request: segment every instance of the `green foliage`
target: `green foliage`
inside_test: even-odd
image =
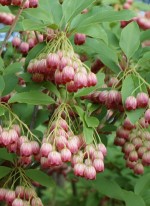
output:
[[[129,21],[138,14],[133,11],[135,6],[144,10],[148,10],[149,6],[139,2],[134,2],[133,6],[128,10],[122,10],[122,2],[117,0],[47,0],[39,0],[39,6],[35,8],[24,9],[15,25],[14,31],[19,31],[22,41],[27,41],[29,32],[34,31],[35,34],[45,34],[49,30],[55,33],[55,38],[49,42],[48,38],[41,43],[39,43],[25,55],[20,53],[19,49],[13,48],[10,41],[6,46],[0,58],[0,98],[10,94],[11,98],[8,101],[8,111],[7,104],[0,104],[0,142],[1,140],[1,126],[6,129],[11,128],[13,124],[19,124],[21,129],[21,136],[27,136],[31,141],[39,138],[40,147],[44,138],[48,137],[53,145],[53,151],[56,147],[55,143],[56,139],[52,137],[57,135],[57,129],[62,129],[58,118],[64,118],[67,122],[69,130],[64,131],[69,135],[68,139],[71,139],[72,135],[78,135],[84,138],[86,145],[90,144],[94,145],[101,142],[107,146],[107,154],[105,160],[105,171],[98,174],[96,180],[89,181],[74,175],[71,166],[72,162],[66,163],[59,167],[55,167],[51,166],[44,169],[33,154],[32,159],[32,164],[21,166],[19,153],[15,154],[7,152],[10,148],[0,148],[0,187],[2,187],[7,179],[15,184],[6,184],[6,188],[13,189],[25,178],[29,183],[36,182],[41,185],[37,188],[37,193],[45,205],[66,206],[92,206],[113,206],[150,206],[150,181],[149,168],[145,168],[145,173],[142,177],[138,177],[126,166],[121,148],[114,145],[114,140],[117,128],[122,125],[127,116],[134,125],[143,116],[146,108],[120,112],[120,106],[124,107],[127,97],[132,95],[136,97],[139,92],[144,92],[148,94],[148,88],[150,88],[150,50],[149,46],[144,47],[144,40],[150,40],[150,30],[141,31],[136,22],[129,23],[123,30],[120,25],[120,21]],[[44,73],[44,82],[33,82],[32,74],[28,73],[27,68],[30,62],[41,58],[45,58],[48,53],[52,52],[56,53],[61,48],[66,55],[71,55],[71,60],[79,62],[79,66],[89,67],[88,73],[93,62],[99,59],[99,63],[95,71],[97,78],[97,85],[92,87],[85,87],[73,93],[68,92],[64,84],[56,84],[53,68],[48,68],[50,72],[47,74],[51,82]],[[118,105],[115,109],[109,107],[108,100],[103,104],[99,102],[99,98],[93,94],[88,100],[81,97],[97,92],[104,91],[116,90],[121,92],[123,105]],[[86,35],[86,40],[84,45],[77,46],[73,42],[75,33],[82,33]],[[11,12],[16,15],[18,12],[18,7],[12,6],[0,6],[0,12]],[[110,83],[111,78],[117,78],[120,82],[112,86]],[[72,52],[74,49],[81,59],[85,57],[84,65]],[[10,31],[10,25],[0,29],[0,33]],[[22,85],[17,82],[21,77],[26,83]],[[150,131],[149,129],[138,128],[141,132],[146,131]],[[12,172],[13,176],[8,179],[6,176]],[[88,156],[84,147],[81,151]],[[55,122],[55,128],[53,132],[51,127]],[[44,72],[38,69],[37,73]],[[88,12],[83,14],[85,8]],[[23,36],[23,31],[28,32]],[[13,111],[16,116],[11,116]],[[22,58],[26,60],[23,64]],[[4,146],[0,143],[0,147]]]
[[[13,163],[15,159],[15,154],[8,153],[8,151],[4,148],[0,148],[0,159],[5,160],[7,160]]]
[[[11,168],[3,166],[0,166],[0,179],[6,176],[11,172]]]
[[[34,105],[46,105],[54,103],[54,100],[52,98],[45,94],[41,92],[37,91],[29,91],[31,92],[26,92],[18,93],[11,97],[11,100],[10,98],[9,103],[13,103],[17,102],[22,103],[26,103]]]
[[[133,22],[129,24],[122,30],[121,35],[120,42],[120,46],[123,52],[124,52],[128,59],[130,59],[135,53],[139,47],[140,43],[140,31],[138,26],[137,23]]]
[[[1,95],[5,87],[5,82],[3,76],[0,76],[0,95]]]
[[[65,22],[67,23],[71,21],[76,15],[82,12],[82,10],[90,6],[95,0],[85,0],[87,1],[82,0],[78,0],[70,1],[69,2],[66,0],[64,0],[62,8],[63,8],[63,14],[65,18]]]
[[[42,186],[49,187],[54,185],[54,183],[51,177],[48,176],[48,175],[43,172],[39,170],[31,169],[29,169],[25,171],[25,173],[28,177],[34,181],[35,181],[41,184]]]

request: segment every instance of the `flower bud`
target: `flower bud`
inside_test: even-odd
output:
[[[100,150],[105,157],[107,153],[107,150],[104,144],[103,143],[99,143],[97,146],[98,150]]]
[[[126,99],[125,104],[125,108],[128,110],[135,110],[137,107],[137,101],[135,97],[134,96],[130,96]]]
[[[85,43],[86,39],[86,35],[85,34],[77,33],[74,35],[74,43],[77,45],[81,45]]]
[[[143,174],[144,172],[144,168],[142,164],[140,163],[138,163],[134,166],[133,171],[134,169],[134,174]]]
[[[72,80],[74,80],[75,73],[73,67],[69,66],[67,66],[63,68],[62,74],[62,78],[65,83],[70,82]]]
[[[19,47],[21,43],[21,39],[18,37],[14,37],[12,41],[12,43],[13,47],[18,48],[19,48]]]
[[[138,108],[144,108],[148,106],[148,104],[149,98],[147,94],[143,92],[140,93],[139,92],[136,98],[137,100],[137,104]]]
[[[150,125],[150,109],[146,110],[144,117],[145,117],[145,122],[149,123]]]
[[[40,147],[38,142],[36,141],[31,141],[32,153],[33,155],[37,155],[40,151]]]
[[[67,144],[67,140],[65,136],[59,136],[55,138],[56,146],[58,150],[60,150],[64,148]]]
[[[74,165],[74,173],[76,176],[80,176],[83,177],[84,176],[85,166],[83,163],[78,163]]]
[[[85,166],[84,175],[84,176],[86,179],[90,179],[91,180],[96,179],[96,171],[94,167],[92,166]]]
[[[37,198],[33,198],[31,202],[31,206],[43,206],[42,202],[40,198],[36,197]]]
[[[2,201],[6,198],[5,197],[7,190],[3,188],[0,188],[0,201]]]
[[[23,200],[22,200],[18,198],[14,199],[14,201],[12,202],[12,206],[24,206]]]
[[[61,158],[63,162],[67,162],[71,161],[71,157],[72,155],[69,149],[65,148],[62,150],[61,151]]]
[[[81,72],[77,72],[74,77],[74,83],[78,89],[80,89],[87,86],[87,80],[88,82],[87,77],[87,75]]]
[[[96,172],[100,172],[104,171],[104,163],[102,159],[94,159],[93,164],[93,165],[96,170]]]
[[[31,155],[32,155],[32,146],[30,142],[25,142],[21,145],[20,150],[20,154],[23,156],[27,156],[27,157]]]
[[[54,53],[50,54],[47,56],[47,67],[53,70],[56,70],[59,66],[60,62],[60,58],[59,58],[58,54]]]
[[[138,160],[138,156],[137,152],[133,150],[133,152],[132,150],[129,154],[129,159],[132,163],[133,162]]]
[[[30,8],[34,8],[38,7],[38,0],[30,0],[29,2],[29,6]]]
[[[49,154],[52,150],[52,145],[49,143],[45,143],[47,142],[43,143],[40,149],[40,153],[42,157],[48,157]]]
[[[62,162],[60,153],[56,151],[53,151],[49,153],[48,158],[49,164],[52,166],[57,166],[62,165]]]
[[[15,193],[15,191],[9,190],[6,192],[5,199],[8,204],[11,204],[14,200],[16,198]]]
[[[123,127],[128,130],[131,130],[135,128],[135,125],[131,123],[131,121],[127,118],[126,118],[123,124]]]
[[[95,86],[97,83],[97,79],[96,75],[92,72],[90,72],[89,74],[88,72],[87,79],[87,85],[88,87],[93,86]]]
[[[142,157],[142,161],[143,165],[147,166],[150,165],[150,151],[146,151],[143,155]]]
[[[26,54],[28,53],[29,49],[29,44],[26,42],[21,42],[20,46],[19,47],[21,53]]]

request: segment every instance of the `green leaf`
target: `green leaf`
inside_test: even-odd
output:
[[[86,205],[84,206],[92,206],[90,205],[98,206],[100,201],[99,200],[99,196],[95,193],[91,192],[90,195],[89,193],[86,199]]]
[[[10,173],[11,172],[11,168],[3,166],[0,166],[0,179],[4,177]]]
[[[103,40],[107,45],[108,41],[108,38],[106,33],[104,29],[98,24],[93,24],[93,25],[82,27],[80,27],[76,29],[75,30],[74,32],[82,33],[86,34],[86,35],[94,38]]]
[[[51,82],[46,82],[42,85],[49,90],[49,91],[53,93],[59,98],[60,98],[60,94],[58,89],[57,89],[56,85],[55,85]]]
[[[0,106],[0,116],[3,116],[5,113],[5,109],[4,108]]]
[[[109,124],[105,124],[104,128],[103,126],[101,130],[101,131],[105,132],[109,132],[116,131],[117,127],[115,125]]]
[[[75,106],[75,108],[82,122],[84,122],[84,115],[85,111],[80,107],[79,106]]]
[[[41,109],[43,110],[39,110],[37,114],[35,127],[39,126],[40,125],[49,120],[49,114],[48,110],[47,110]]]
[[[4,75],[3,78],[5,83],[5,87],[2,93],[2,96],[8,95],[11,91],[12,92],[18,83],[18,77],[14,74],[7,74],[9,75]]]
[[[39,170],[35,169],[29,169],[25,171],[25,173],[28,177],[34,181],[38,182],[39,183],[43,186],[48,187],[52,186],[52,183],[54,186],[54,183],[51,177],[46,174],[43,172]]]
[[[150,182],[150,174],[145,174],[139,178],[135,185],[134,190],[134,191],[136,195],[140,195],[146,191],[148,188],[149,190]]]
[[[134,111],[129,111],[131,112],[127,111],[126,112],[127,116],[134,125],[140,118],[141,118],[144,113],[146,109],[140,108],[141,109],[137,109]]]
[[[52,1],[46,0],[39,0],[39,7],[35,10],[34,8],[30,9],[28,9],[24,10],[22,15],[27,19],[28,19],[31,24],[34,21],[36,21],[39,25],[44,27],[49,25],[52,24],[58,24],[55,26],[59,27],[58,26],[62,17],[62,7],[58,0],[50,0]],[[32,28],[34,25],[33,23]],[[37,29],[35,30],[38,30],[38,26]]]
[[[91,127],[87,127],[86,123],[84,123],[83,126],[83,131],[84,137],[86,141],[87,145],[88,144],[92,143],[93,139],[94,129]]]
[[[14,162],[15,155],[11,153],[7,153],[9,152],[4,148],[0,148],[0,159],[7,160],[11,162]]]
[[[99,8],[98,11],[95,12],[91,10],[91,11],[86,14],[82,15],[83,14],[78,15],[72,22],[71,27],[71,29],[78,29],[84,27],[88,27],[94,24],[96,24],[106,22],[111,22],[125,20],[127,21],[131,19],[137,15],[133,12],[129,10],[115,11],[109,8],[110,9],[103,8]]]
[[[18,93],[11,97],[9,101],[9,103],[19,102],[20,103],[25,103],[35,105],[46,105],[53,104],[54,102],[54,100],[52,98],[45,94],[41,92],[37,91],[29,91],[31,92],[26,92]]]
[[[4,62],[2,58],[0,56],[0,71],[4,66]]]
[[[23,68],[21,63],[17,62],[16,62],[12,64],[11,64],[5,68],[4,73],[2,74],[6,75],[13,74],[18,72],[22,70]]]
[[[133,56],[138,49],[140,45],[140,30],[138,24],[134,22],[133,22],[129,24],[122,30],[121,35],[120,42],[120,46],[123,51],[129,60],[132,56]]]
[[[128,96],[131,96],[133,91],[136,89],[135,86],[133,79],[133,75],[127,75],[123,82],[122,87],[121,93],[122,95],[122,100],[124,104]]]
[[[32,30],[43,32],[45,29],[45,25],[41,22],[35,21],[33,18],[32,21],[29,19],[23,19],[25,20],[18,21],[13,31],[19,32],[20,31],[24,31],[28,30],[29,31],[34,31]],[[4,26],[4,27],[0,29],[0,33],[7,32],[9,31],[10,27],[11,26]]]
[[[26,104],[22,104],[24,103],[20,104],[16,103],[17,104],[13,104],[12,107],[12,111],[25,123],[29,125],[31,121],[34,109],[34,105]]]
[[[102,41],[100,39],[99,41],[94,39],[87,39],[86,43],[85,47],[86,45],[87,50],[92,50],[93,54],[96,53],[97,55],[104,64],[111,70],[115,73],[119,73],[120,71],[120,67],[117,65],[119,65],[118,61],[118,57],[116,51],[111,48]]]
[[[30,50],[26,58],[25,65],[25,67],[27,67],[30,61],[35,58],[41,53],[42,49],[46,46],[45,42],[41,42],[43,43],[40,43],[34,47],[34,48]]]
[[[141,11],[150,11],[150,5],[148,3],[135,1],[133,2],[133,6]]]
[[[62,7],[60,3],[59,4],[59,0],[49,0],[51,1],[47,0],[40,0],[40,5],[42,9],[43,7],[44,11],[45,12],[46,12],[47,17],[49,13],[50,14],[52,15],[53,23],[57,24],[58,26],[61,20],[63,15],[62,11]]]
[[[99,121],[96,117],[88,116],[85,112],[84,119],[85,117],[85,121],[88,127],[97,127],[99,125]]]
[[[146,40],[150,40],[150,29],[149,29],[145,31],[142,31],[140,36],[141,42],[145,41]]]
[[[80,13],[85,9],[91,5],[95,0],[85,0],[87,1],[83,0],[64,0],[63,3],[62,8],[63,10],[63,14],[65,18],[66,23],[67,23],[73,19],[76,15]]]
[[[119,185],[118,185],[116,181],[105,178],[103,175],[98,175],[96,180],[94,181],[93,182],[94,187],[101,193],[104,195],[109,197],[112,198],[119,200],[123,200],[124,199],[124,195],[123,191]]]
[[[107,114],[107,110],[105,106],[102,106],[101,108],[101,112],[97,115],[96,116],[99,120],[100,122]]]
[[[126,206],[132,206],[134,205],[139,206],[146,206],[144,201],[142,197],[133,193],[134,192],[128,191],[124,191],[124,200],[126,204]]]
[[[0,5],[0,11],[3,12],[10,13],[10,11],[9,7]]]
[[[150,51],[148,52],[146,52],[143,56],[143,57],[139,59],[138,64],[142,67],[144,67],[147,68],[145,67],[149,68],[150,66]]]
[[[1,75],[0,78],[0,95],[1,95],[5,87],[5,82],[3,77]]]
[[[31,79],[32,75],[29,73],[21,73],[23,74],[19,74],[19,77],[23,79],[24,80],[26,81],[24,82],[31,82],[32,80]]]
[[[97,76],[97,82],[98,82],[96,86],[93,87],[80,89],[79,91],[74,94],[74,97],[79,97],[87,95],[99,88],[104,84],[104,82],[105,74],[100,72],[98,72],[96,76]]]

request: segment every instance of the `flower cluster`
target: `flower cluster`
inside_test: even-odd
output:
[[[134,96],[130,96],[126,99],[125,104],[126,111],[127,110],[134,110],[138,108],[146,108],[148,105],[149,101],[149,97],[146,93],[142,92],[140,92],[139,94],[138,92],[136,99]]]
[[[26,166],[30,164],[31,164],[33,156],[38,154],[40,149],[39,143],[36,141],[30,141],[27,136],[22,136],[21,134],[21,130],[19,126],[20,125],[12,125],[11,128],[2,128],[4,127],[0,126],[0,146],[3,147],[7,148],[8,151],[12,153],[17,153],[15,154],[19,155],[19,161],[20,165],[22,165]]]
[[[122,147],[122,151],[126,160],[126,165],[131,169],[133,169],[134,173],[137,174],[143,174],[144,172],[144,166],[150,166],[150,132],[145,129],[149,126],[149,123],[143,118],[142,117],[136,125],[132,124],[128,118],[126,118],[123,124],[124,125],[117,129],[115,141],[114,143],[117,145]]]
[[[43,206],[41,199],[37,197],[37,195],[34,189],[32,188],[21,186],[17,186],[15,190],[16,191],[8,189],[0,188],[0,201],[5,201],[8,206],[39,206]]]
[[[63,166],[65,162],[71,162],[72,168],[73,166],[74,174],[77,176],[85,177],[87,179],[95,179],[96,177],[96,173],[99,172],[103,172],[104,168],[104,157],[106,154],[106,148],[103,143],[94,145],[93,143],[89,144],[86,143],[86,137],[80,134],[78,135],[74,133],[71,128],[72,124],[70,120],[68,124],[64,118],[62,118],[61,111],[51,123],[49,128],[43,139],[39,154],[37,157],[37,161],[40,161],[41,167],[44,169],[54,168]],[[56,111],[60,109],[58,107],[58,109]]]
[[[68,38],[67,40],[65,39],[67,43],[65,48],[63,49],[59,49],[55,48],[55,42],[53,47],[51,46],[53,48],[50,48],[51,52],[44,53],[40,55],[38,59],[31,60],[27,68],[28,72],[32,74],[32,80],[36,82],[41,82],[45,80],[52,81],[59,85],[61,84],[66,86],[68,92],[77,92],[79,88],[80,89],[84,87],[88,87],[97,85],[97,80],[96,76],[92,71],[86,71],[90,69],[89,68],[81,62],[78,55],[74,53],[73,49],[72,48],[68,42]],[[61,41],[59,47],[63,47],[65,43]],[[49,45],[48,44],[47,49],[49,49]]]
[[[93,102],[100,103],[98,104],[104,105],[109,109],[118,109],[122,111],[122,101],[121,92],[116,90],[112,90],[108,91],[109,90],[102,90],[104,91],[100,91],[94,92],[83,98],[86,98],[92,101]]]
[[[4,6],[8,6],[12,5],[17,6],[21,6],[23,1],[24,0],[0,0],[0,4]],[[38,7],[38,0],[26,0],[25,5],[24,3],[24,8],[34,8]]]
[[[99,91],[94,92],[84,97],[85,98],[90,100],[93,102],[99,103],[106,106],[109,109],[119,109],[121,112],[125,110],[124,109],[128,111],[133,110],[135,110],[141,108],[147,108],[149,101],[149,95],[144,92],[142,92],[138,93],[136,97],[132,96],[127,97],[126,101],[125,99],[125,104],[123,105],[122,101],[122,97],[121,92],[113,89],[111,90],[104,90],[99,92]],[[108,84],[110,87],[114,85],[112,84],[116,84],[116,86],[118,82],[117,79],[113,78],[112,77],[108,83]]]
[[[37,38],[34,32],[22,32],[21,34],[21,38],[17,37],[17,36],[12,39],[12,46],[14,47],[20,52],[24,55],[27,55],[30,49],[31,49],[35,46],[38,44],[36,43],[43,42],[43,35],[39,34],[37,34]]]
[[[129,23],[133,21],[137,22],[140,28],[144,30],[150,29],[150,12],[145,12],[144,15],[140,13],[141,14],[139,14],[135,17],[129,21],[121,21],[121,26],[122,28],[129,24]]]

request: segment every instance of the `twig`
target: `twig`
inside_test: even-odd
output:
[[[30,125],[30,130],[32,130],[33,129],[35,125],[36,119],[38,113],[38,109],[39,109],[37,105],[35,105],[34,108],[32,115],[32,117]],[[36,31],[34,31],[37,41],[40,42],[38,35]]]
[[[76,184],[74,180],[72,180],[71,183],[73,196],[76,197],[77,195],[77,191]]]
[[[40,43],[40,40],[37,32],[35,30],[34,32],[38,43]]]
[[[30,125],[30,127],[29,127],[31,131],[33,129],[35,125],[36,119],[38,112],[38,106],[36,106],[38,105],[34,106],[34,111],[33,109],[32,117]]]
[[[0,49],[0,57],[2,53],[5,46],[6,46],[7,42],[13,31],[20,16],[23,10],[25,2],[27,1],[25,0],[23,0],[22,4],[21,5],[15,18],[9,30],[6,35],[4,40]]]

